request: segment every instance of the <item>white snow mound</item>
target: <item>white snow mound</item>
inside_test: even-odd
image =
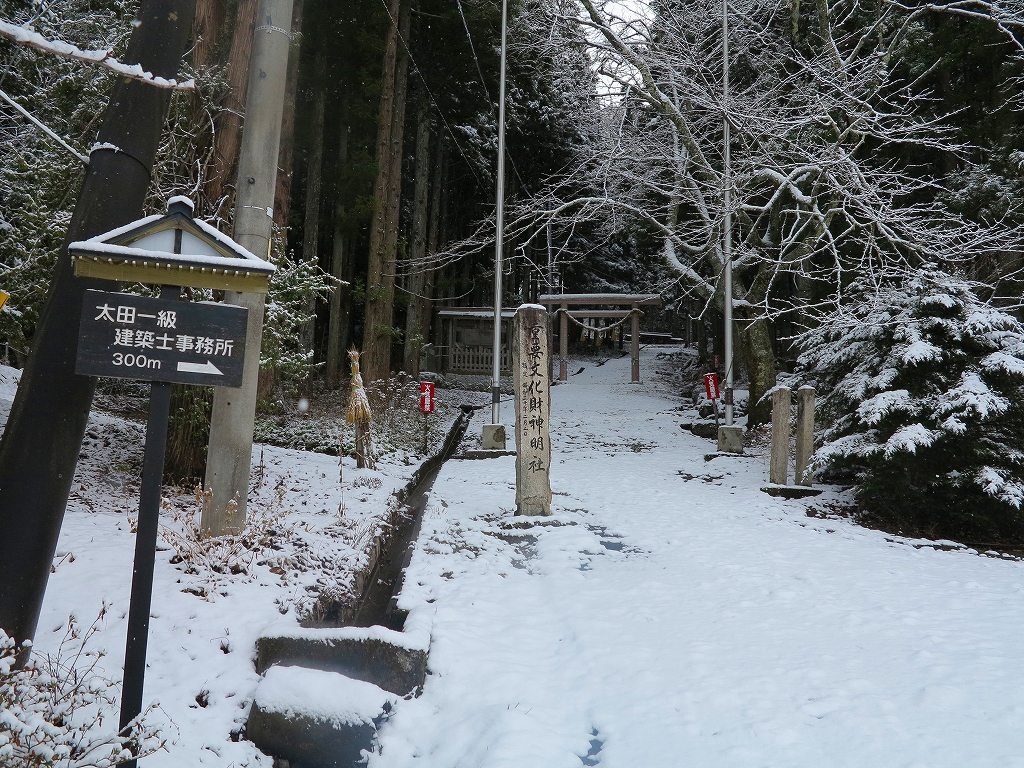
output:
[[[383,713],[386,705],[393,705],[398,698],[370,683],[352,679],[337,673],[294,667],[275,666],[269,670],[259,685],[254,702],[261,710],[278,712],[294,716],[304,716],[319,721],[332,723],[335,727],[368,724]]]

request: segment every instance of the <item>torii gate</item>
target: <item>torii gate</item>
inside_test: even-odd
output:
[[[559,381],[568,381],[568,319],[609,318],[624,322],[626,318],[631,318],[631,334],[632,382],[640,382],[639,341],[639,319],[642,314],[640,306],[661,306],[661,296],[654,294],[548,294],[539,296],[538,303],[545,305],[550,309],[556,305],[560,320],[559,332],[560,342],[559,356],[560,360]],[[590,306],[601,306],[628,307],[628,309],[569,309],[569,307]]]

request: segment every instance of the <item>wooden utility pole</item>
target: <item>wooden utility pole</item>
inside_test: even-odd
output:
[[[282,119],[289,51],[293,0],[259,0],[249,78],[245,124],[236,186],[234,240],[262,259],[269,255]],[[250,469],[265,295],[230,291],[224,301],[248,308],[247,354],[241,388],[215,388],[205,485],[210,493],[202,511],[201,529],[213,535],[239,531],[244,527]]]
[[[0,627],[19,644],[33,637],[92,401],[95,379],[74,374],[79,321],[85,289],[110,287],[107,281],[75,278],[66,247],[68,242],[84,240],[140,218],[171,93],[135,79],[116,79],[66,237],[56,263],[50,288],[0,447]],[[194,16],[195,0],[142,0],[124,60],[165,79],[176,77]]]

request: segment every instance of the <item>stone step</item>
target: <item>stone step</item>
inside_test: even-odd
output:
[[[424,684],[429,636],[427,632],[408,631],[400,632],[378,626],[325,629],[310,629],[291,626],[270,628],[257,640],[256,670],[261,674],[275,666],[297,666],[343,674],[353,679],[373,684],[386,691],[403,696],[414,692]]]
[[[246,737],[265,753],[288,761],[292,768],[348,768],[365,764],[363,752],[373,751],[376,731],[392,710],[399,697],[370,683],[350,678],[338,673],[304,668],[275,666],[269,669],[257,689],[246,726]]]

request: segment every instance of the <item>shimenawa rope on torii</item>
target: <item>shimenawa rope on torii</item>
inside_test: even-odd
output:
[[[592,332],[601,335],[614,329],[622,325],[635,314],[643,318],[644,314],[641,310],[635,308],[630,310],[625,316],[615,323],[603,327],[591,326],[578,320],[571,315],[570,311],[564,308],[559,308],[552,314],[557,316],[560,313],[564,313],[568,319],[588,332]]]

